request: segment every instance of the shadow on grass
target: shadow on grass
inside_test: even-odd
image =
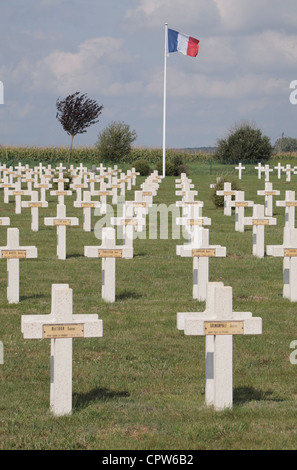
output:
[[[42,295],[44,294],[34,294],[25,296],[24,295],[20,296],[19,300],[20,302],[23,301],[34,299],[43,298],[47,298],[51,299],[50,298],[47,294]]]
[[[137,294],[136,292],[128,290],[125,290],[116,295],[116,300],[134,299],[138,299],[143,297],[145,296],[141,294]]]
[[[273,391],[269,390],[270,391],[257,390],[252,387],[236,387],[233,392],[233,400],[234,404],[241,405],[248,402],[253,401],[262,401],[281,402],[285,400],[278,398],[273,398]]]
[[[82,409],[86,408],[90,404],[96,401],[108,401],[116,399],[123,397],[129,397],[130,395],[128,391],[116,391],[105,388],[96,388],[86,393],[73,393],[73,409],[75,410]]]

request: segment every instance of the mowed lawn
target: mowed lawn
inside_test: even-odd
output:
[[[30,209],[22,209],[20,216],[14,213],[14,199],[8,204],[3,203],[3,190],[0,190],[0,216],[10,216],[12,226],[20,229],[21,245],[35,245],[38,249],[38,259],[20,260],[20,303],[8,305],[6,297],[6,260],[0,260],[0,339],[4,347],[4,364],[0,365],[0,449],[119,449],[123,450],[268,449],[296,449],[297,396],[296,385],[297,365],[290,363],[290,355],[295,351],[290,346],[297,337],[297,305],[282,297],[282,259],[269,257],[258,259],[252,256],[252,228],[247,226],[244,233],[234,232],[235,218],[224,216],[222,209],[216,209],[211,199],[210,183],[215,182],[215,176],[236,174],[233,167],[216,166],[210,170],[208,165],[191,164],[190,177],[199,195],[195,198],[204,201],[203,215],[211,218],[210,243],[227,247],[227,258],[210,259],[210,281],[220,281],[233,288],[233,311],[249,311],[263,319],[263,335],[234,337],[233,408],[218,413],[205,406],[205,337],[187,337],[176,328],[176,313],[186,311],[203,311],[206,304],[192,299],[192,259],[176,256],[176,245],[187,243],[181,232],[178,239],[172,228],[177,211],[169,212],[168,239],[150,238],[147,224],[146,239],[134,239],[134,259],[116,261],[116,303],[108,304],[101,299],[101,260],[84,257],[84,245],[101,245],[94,232],[95,225],[102,217],[92,214],[92,232],[87,233],[82,230],[82,209],[73,208],[74,196],[67,198],[67,215],[80,217],[80,226],[67,228],[67,259],[63,261],[56,258],[56,228],[44,226],[43,217],[55,216],[57,198],[48,196],[49,207],[39,211],[39,233],[30,230]],[[50,378],[50,340],[24,340],[21,331],[21,316],[31,314],[49,314],[51,306],[51,287],[53,283],[67,283],[73,290],[74,313],[97,313],[103,321],[103,338],[73,339],[73,411],[71,416],[57,418],[51,415],[49,408]],[[264,179],[258,180],[256,171],[252,165],[243,174],[243,179],[238,182],[248,199],[264,205],[264,197],[257,195],[257,190],[264,189]],[[175,177],[165,177],[153,202],[173,207],[180,197],[175,195]],[[284,209],[274,204],[274,213],[278,225],[265,228],[265,244],[281,244],[284,224]],[[282,191],[276,199],[284,200],[285,190],[297,189],[297,176],[293,175],[291,183],[286,183],[284,175],[279,181],[275,171],[271,177],[275,189]],[[6,245],[6,226],[0,228],[0,246]],[[138,176],[137,185],[126,195],[129,200],[145,178]],[[167,218],[161,217],[157,224],[166,224]],[[251,215],[252,209],[246,209],[246,216]]]

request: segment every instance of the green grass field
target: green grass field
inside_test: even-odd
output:
[[[258,336],[239,336],[234,338],[233,386],[234,404],[232,409],[216,412],[204,404],[205,363],[204,359],[205,341],[204,337],[187,337],[175,327],[177,311],[204,311],[205,304],[192,299],[192,259],[176,257],[176,245],[186,243],[185,238],[173,239],[170,225],[168,239],[135,239],[134,244],[134,259],[116,261],[116,303],[108,304],[101,300],[101,260],[84,258],[84,246],[100,244],[94,234],[82,231],[82,210],[73,207],[74,196],[67,199],[67,215],[80,217],[80,226],[67,229],[67,258],[64,262],[56,258],[56,229],[43,225],[43,218],[56,214],[56,197],[48,196],[49,208],[40,210],[39,233],[30,230],[30,211],[24,208],[19,216],[14,214],[14,201],[4,205],[2,189],[0,193],[0,215],[11,217],[11,226],[20,228],[20,244],[38,246],[38,259],[20,260],[20,304],[8,304],[6,298],[6,261],[0,259],[0,339],[4,347],[4,364],[0,365],[0,449],[166,450],[251,449],[296,449],[297,396],[296,385],[297,365],[290,364],[291,342],[297,339],[297,305],[282,297],[282,259],[267,257],[259,259],[252,256],[252,228],[248,226],[243,234],[234,231],[234,216],[227,217],[211,203],[209,185],[221,174],[235,173],[231,167],[226,167],[190,164],[190,178],[199,192],[197,199],[204,201],[203,215],[211,218],[210,243],[227,247],[227,258],[210,259],[210,281],[220,281],[233,288],[233,310],[249,311],[263,319],[263,334]],[[52,283],[68,283],[73,290],[74,313],[97,313],[103,321],[103,338],[73,339],[73,411],[71,416],[57,418],[51,415],[49,408],[50,374],[50,340],[24,340],[21,333],[21,315],[50,313]],[[239,183],[247,198],[263,204],[265,199],[257,195],[257,189],[264,189],[264,180],[258,181],[256,171],[250,166]],[[281,244],[284,222],[284,209],[274,205],[274,212],[278,226],[266,227],[265,244]],[[153,202],[159,204],[175,204],[175,177],[165,177]],[[275,173],[270,179],[281,193],[276,199],[284,199],[285,190],[295,190],[297,177],[293,175],[291,184],[278,179]],[[0,227],[0,245],[6,245],[6,227]],[[130,200],[144,178],[138,176],[137,185],[127,196]],[[101,219],[92,215],[92,227]]]

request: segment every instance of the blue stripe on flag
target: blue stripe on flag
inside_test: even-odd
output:
[[[178,36],[178,32],[175,31],[171,29],[168,29],[168,52],[177,52]]]

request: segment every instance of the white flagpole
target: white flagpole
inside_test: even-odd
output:
[[[165,23],[165,43],[164,64],[164,82],[163,103],[163,177],[165,177],[166,171],[166,76],[167,56],[167,52],[168,46],[167,48],[168,36],[168,23]]]

